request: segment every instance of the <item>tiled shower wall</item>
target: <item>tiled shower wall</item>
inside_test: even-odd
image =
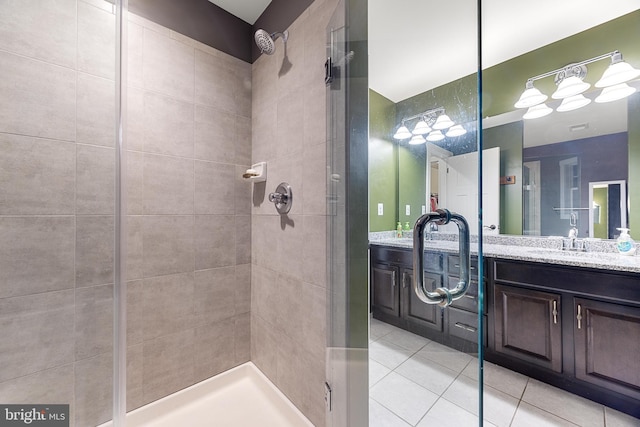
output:
[[[333,0],[317,0],[289,27],[289,39],[285,47],[280,39],[276,41],[276,53],[271,56],[263,55],[253,64],[252,141],[253,162],[268,161],[268,179],[266,184],[254,184],[253,194],[252,283],[252,360],[292,401],[317,426],[325,425],[324,409],[326,296],[326,90],[324,82],[324,64],[326,52],[326,27],[337,3]],[[282,180],[291,184],[294,197],[292,208],[287,216],[279,216],[267,197]]]
[[[114,196],[114,91],[115,23],[110,4],[100,0],[21,1],[0,2],[0,240],[0,403],[71,403],[72,426],[95,426],[111,417]],[[251,66],[134,16],[129,24],[128,150],[127,154],[128,298],[128,410],[209,377],[250,359],[250,265],[251,225],[250,186],[239,177],[250,162]]]
[[[127,150],[127,204],[129,236],[127,250],[128,296],[128,410],[140,406],[250,360],[251,186],[240,177],[251,163],[251,65],[147,20],[131,15],[128,24]]]

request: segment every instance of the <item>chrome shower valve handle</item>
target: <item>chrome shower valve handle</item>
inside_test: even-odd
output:
[[[291,187],[287,182],[282,182],[276,188],[275,192],[270,193],[268,197],[270,202],[274,203],[277,210],[279,214],[286,214],[290,211],[292,204],[293,200],[293,196]]]
[[[468,223],[464,217],[456,213],[452,213],[445,209],[439,209],[435,212],[432,212],[422,215],[416,222],[414,226],[413,239],[414,239],[413,264],[414,271],[413,280],[413,289],[420,300],[428,304],[437,304],[443,307],[449,306],[452,302],[464,296],[469,286],[470,280],[470,240]],[[443,225],[448,223],[452,221],[458,226],[459,230],[460,274],[460,280],[455,288],[451,289],[445,288],[438,288],[434,291],[429,291],[424,288],[424,281],[422,272],[424,271],[424,231],[428,223],[434,223],[438,225]]]

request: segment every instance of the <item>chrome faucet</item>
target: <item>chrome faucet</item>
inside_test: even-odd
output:
[[[577,212],[572,212],[570,216],[570,225],[571,227],[568,234],[568,242],[565,246],[565,240],[563,239],[562,249],[572,251],[585,251],[584,242],[578,239],[577,216]]]

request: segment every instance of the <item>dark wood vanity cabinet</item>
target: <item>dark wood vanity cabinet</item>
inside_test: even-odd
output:
[[[489,344],[484,355],[488,360],[640,418],[640,278],[638,274],[527,262],[494,259],[489,261],[491,268],[489,284]]]
[[[571,320],[574,324],[575,374],[577,379],[626,395],[638,400],[638,406],[640,406],[640,307],[635,307],[581,298],[574,298],[574,305],[575,318]]]
[[[377,314],[381,314],[398,317],[400,313],[400,297],[397,284],[399,272],[398,267],[384,264],[375,264],[371,263],[371,270],[370,279],[372,302],[372,306]]]
[[[493,289],[494,293],[493,315],[495,332],[495,351],[557,372],[562,372],[562,332],[560,322],[560,294],[544,292],[510,286],[496,284]]]

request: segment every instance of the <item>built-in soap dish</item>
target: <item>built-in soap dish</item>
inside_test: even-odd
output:
[[[246,170],[247,171],[243,174],[243,178],[247,179],[253,182],[265,182],[267,179],[267,166],[266,162],[260,162],[251,166],[251,168]]]

